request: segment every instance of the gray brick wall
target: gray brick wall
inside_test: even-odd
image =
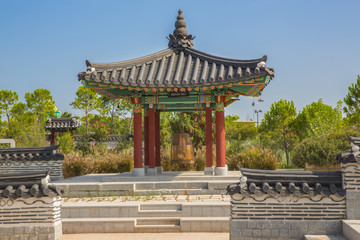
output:
[[[52,198],[48,197],[41,198],[18,198],[14,200],[4,198],[0,200],[0,240],[20,239],[29,240],[27,239],[36,240],[55,240],[60,238],[62,234],[62,228],[60,212],[61,202],[61,198],[59,197]]]
[[[343,177],[343,183],[344,187],[346,190],[346,218],[349,220],[356,220],[360,219],[360,164],[356,162],[352,162],[345,164],[341,164],[341,169]]]
[[[323,198],[319,197],[317,203],[316,201],[305,198],[294,201],[290,198],[280,202],[274,201],[274,199],[267,199],[261,202],[257,202],[250,198],[246,198],[239,200],[231,199],[231,219],[256,220],[256,219],[263,220],[339,220],[345,218],[346,210],[345,198],[340,198],[339,201],[335,201],[329,198]]]
[[[230,240],[249,240],[260,239],[264,240],[281,239],[288,240],[303,239],[305,234],[310,234],[323,235],[321,234],[333,235],[342,234],[342,225],[340,220],[329,221],[316,220],[318,221],[290,220],[248,220],[230,219]]]

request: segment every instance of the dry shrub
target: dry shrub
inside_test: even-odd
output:
[[[229,170],[238,170],[237,166],[243,168],[262,169],[269,170],[273,170],[278,169],[280,165],[277,156],[269,149],[258,147],[253,146],[243,150],[242,152],[233,154],[233,155],[228,157],[227,161]]]
[[[82,155],[81,153],[73,152],[74,153],[64,154],[65,158],[63,161],[63,173],[65,178],[83,175],[87,174],[108,173],[115,173],[128,172],[132,170],[133,164],[133,153],[124,151],[119,153],[106,153],[95,155],[90,154],[86,155]]]

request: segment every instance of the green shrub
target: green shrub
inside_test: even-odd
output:
[[[102,142],[106,141],[108,138],[110,133],[108,128],[101,122],[96,120],[91,126],[91,131],[95,132],[94,133],[94,136],[95,140]]]
[[[277,156],[269,149],[258,147],[252,146],[240,152],[227,157],[227,163],[230,170],[238,170],[237,166],[244,168],[260,169],[273,170],[279,168],[279,164]]]
[[[72,152],[74,148],[73,145],[74,144],[73,137],[71,134],[72,133],[66,132],[68,133],[64,133],[58,136],[57,137],[56,139],[58,143],[59,145],[60,143],[59,150],[64,153],[68,153]]]
[[[119,143],[117,149],[119,151],[128,150],[132,149],[134,145],[133,140],[133,138],[129,138],[129,140],[126,139],[128,138],[122,137],[121,137],[119,141]]]
[[[10,148],[11,146],[11,144],[9,143],[1,143],[0,146],[0,148]]]
[[[350,145],[349,141],[345,133],[343,132],[341,133],[333,134],[323,137],[306,138],[294,148],[294,156],[293,163],[300,167],[304,167],[305,163],[312,164],[318,166],[334,166],[337,162],[336,157],[338,153],[344,152],[348,150]]]

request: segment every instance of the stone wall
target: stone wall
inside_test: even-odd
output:
[[[281,199],[275,199],[268,195],[261,198],[255,196],[244,198],[239,195],[234,195],[231,201],[230,240],[257,239],[301,239],[307,234],[336,234],[341,233],[342,229],[341,220],[345,217],[346,209],[345,201],[344,197],[325,198],[321,195],[311,198],[299,198],[295,196],[281,197]]]
[[[55,240],[60,239],[62,232],[62,227],[60,214],[61,200],[60,195],[55,197],[47,197],[37,198],[33,197],[27,198],[18,198],[14,200],[6,198],[0,199],[0,238],[4,240],[8,239]]]
[[[4,161],[0,161],[0,172],[3,173],[17,173],[42,170],[48,169],[52,169],[50,176],[53,180],[59,179],[63,179],[62,164],[62,160],[25,160],[19,161],[8,160]]]
[[[246,220],[230,219],[230,230],[231,228],[230,237],[231,240],[243,240],[266,239],[281,239],[285,240],[294,239],[303,239],[304,235],[311,234],[317,234],[321,235],[325,234],[336,235],[342,233],[342,228],[341,221],[336,220],[332,221],[314,220]]]
[[[343,184],[344,188],[346,191],[346,198],[347,212],[346,210],[347,219],[350,220],[360,219],[360,164],[356,162],[348,162],[350,163],[341,164],[341,169],[343,176]]]
[[[346,216],[347,208],[345,198],[345,192],[342,186],[342,176],[340,172],[284,171],[273,171],[246,169],[240,169],[242,174],[239,184],[229,184],[228,191],[231,195],[230,240],[259,239],[303,239],[305,235],[311,234],[322,235],[334,235],[342,233],[342,221]]]

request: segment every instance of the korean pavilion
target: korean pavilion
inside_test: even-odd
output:
[[[274,70],[266,66],[267,57],[251,60],[242,60],[219,57],[202,52],[193,48],[193,36],[188,33],[182,13],[179,9],[174,33],[169,35],[168,48],[150,55],[130,60],[111,63],[95,63],[86,61],[87,70],[78,74],[78,79],[87,87],[100,94],[116,99],[125,99],[133,104],[134,126],[134,167],[131,173],[135,176],[156,175],[162,172],[160,157],[160,113],[166,111],[180,111],[184,112],[197,111],[206,111],[206,166],[204,170],[204,174],[227,175],[227,169],[225,154],[224,108],[231,104],[240,96],[246,96],[257,97],[274,76]],[[216,135],[216,168],[213,167],[212,111],[215,111]],[[144,163],[142,157],[142,124],[144,128]],[[144,110],[144,123],[142,123],[142,114]]]

